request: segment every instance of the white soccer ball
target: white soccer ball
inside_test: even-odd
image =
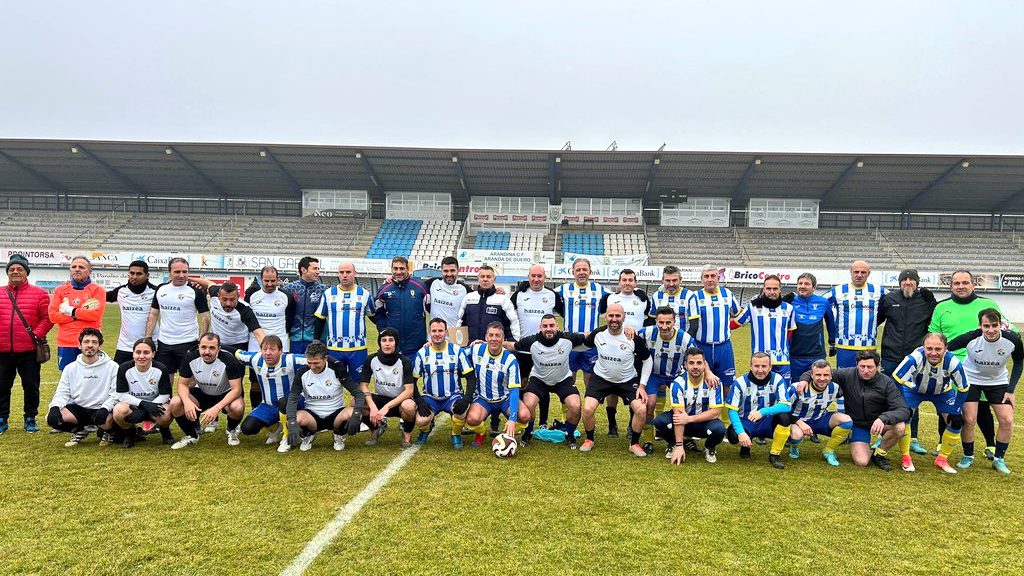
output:
[[[497,458],[509,458],[515,455],[517,448],[517,442],[513,436],[503,433],[495,437],[492,441],[492,451]]]

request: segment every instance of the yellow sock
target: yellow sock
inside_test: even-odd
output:
[[[645,424],[642,431],[641,437],[642,443],[654,443],[654,433],[653,426],[649,424]]]
[[[655,415],[659,414],[665,410],[666,402],[666,396],[657,396],[655,406]]]
[[[451,417],[452,427],[452,435],[461,435],[465,425],[465,421],[461,418],[456,416]]]
[[[874,450],[873,454],[876,455],[880,456],[885,457],[888,455],[887,451],[882,449],[883,448],[879,447]]]
[[[836,426],[832,431],[829,439],[826,445],[826,451],[833,452],[848,438],[851,433],[852,429]]]
[[[778,455],[781,453],[790,434],[790,426],[777,425],[774,429],[772,442],[770,450],[771,454]]]
[[[476,434],[483,435],[487,433],[488,429],[488,425],[486,420],[475,426],[468,426],[468,428]]]
[[[731,423],[728,414],[728,410],[724,408],[721,412],[719,419],[721,421],[725,424],[727,428]]]
[[[900,449],[903,456],[910,456],[910,448],[912,440],[909,434],[905,434],[900,440],[899,443]]]
[[[954,447],[961,444],[961,434],[958,432],[954,433],[947,428],[943,433],[941,443],[939,447],[940,455],[944,457],[948,460],[949,456],[952,454]]]
[[[417,426],[416,429],[421,432],[424,432],[429,433],[430,427],[429,423],[428,425],[424,426]]]

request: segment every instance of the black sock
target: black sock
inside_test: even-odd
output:
[[[497,412],[491,414],[490,419],[490,430],[495,431],[499,429],[500,421],[500,414]]]
[[[630,429],[630,441],[631,445],[634,444],[638,444],[641,436],[641,432],[637,432]]]
[[[912,415],[910,425],[911,431],[910,429],[911,438],[914,439],[918,438],[919,426],[919,418],[920,414],[918,409],[914,409]]]
[[[251,405],[253,409],[261,403],[263,398],[262,395],[262,391],[260,387],[256,386],[250,388],[250,394],[249,394]]]
[[[237,419],[229,417],[227,419],[227,430],[236,430],[240,423],[241,423],[241,419]]]
[[[401,421],[401,427],[402,431],[406,433],[412,433],[415,427],[415,422]]]
[[[974,442],[962,441],[963,456],[968,457],[974,457]]]
[[[528,437],[532,434],[534,430],[535,420],[531,419],[524,430],[523,435],[524,437]]]
[[[946,428],[946,423],[944,419],[943,418],[939,418],[937,419],[938,425],[938,436],[941,440],[942,435],[944,432]]]
[[[539,408],[538,412],[539,422],[540,425],[546,425],[548,421],[550,402],[550,394],[542,393],[539,398]]]
[[[174,418],[183,433],[194,438],[198,438],[198,434],[195,421],[189,420],[186,416],[182,415]]]
[[[115,423],[115,424],[112,430],[113,438],[114,443],[119,444],[124,442],[125,436],[125,430]]]
[[[610,406],[606,406],[606,412],[610,427],[617,427],[616,416],[617,412],[617,408]]]
[[[172,432],[170,426],[160,426],[159,429],[162,439],[169,439],[173,438]]]
[[[984,438],[987,446],[995,446],[995,426],[990,404],[986,401],[978,402],[977,426]]]
[[[995,443],[995,458],[1004,458],[1006,451],[1007,451],[1009,442],[1003,442],[996,440]]]
[[[594,433],[595,433],[594,429],[590,429],[585,431],[587,440],[593,441],[594,439]]]

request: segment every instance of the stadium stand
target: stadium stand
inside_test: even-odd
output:
[[[539,251],[544,249],[545,239],[545,235],[540,233],[526,232],[518,232],[511,232],[508,249],[520,251]]]
[[[386,219],[382,224],[366,256],[370,258],[390,258],[396,255],[410,255],[423,224],[422,220]]]
[[[606,233],[603,240],[605,249],[605,254],[616,256],[643,253],[647,253],[647,247],[644,239],[644,235],[640,233]]]
[[[858,259],[869,259],[875,268],[892,266],[891,260],[874,230],[866,229],[828,229],[806,230],[759,228],[742,228],[735,228],[748,263],[752,265],[779,265],[784,263],[790,267],[833,267],[840,263],[845,264]]]
[[[476,235],[472,246],[474,249],[497,250],[506,250],[510,248],[511,232],[485,231],[481,231]]]
[[[576,232],[567,232],[562,234],[561,241],[562,253],[570,252],[594,255],[605,255],[604,235],[596,233]]]
[[[736,231],[732,228],[699,228],[664,226],[649,226],[647,230],[651,259],[653,265],[695,265],[709,263],[724,265],[741,265],[746,264]]]
[[[458,244],[462,228],[462,223],[453,221],[423,221],[408,257],[416,261],[436,261],[453,254]]]
[[[880,232],[883,243],[890,251],[895,265],[899,268],[913,267],[920,269],[955,269],[967,266],[974,269],[996,271],[1011,270],[1019,267],[1023,254],[1017,237],[1006,233],[976,231],[954,235],[937,233],[933,231],[905,230],[885,230]]]
[[[56,248],[95,249],[113,230],[123,229],[132,215],[121,213],[80,212],[61,212],[41,210],[0,211],[0,244],[7,246],[21,246],[43,248]]]

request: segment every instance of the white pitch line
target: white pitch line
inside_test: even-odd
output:
[[[411,459],[419,450],[422,446],[414,444],[409,448],[405,449],[388,464],[371,482],[343,507],[338,512],[335,517],[314,536],[292,563],[281,572],[281,576],[297,576],[303,574],[312,563],[337,536],[355,517],[361,510]],[[435,431],[445,422],[439,419],[435,426]]]

